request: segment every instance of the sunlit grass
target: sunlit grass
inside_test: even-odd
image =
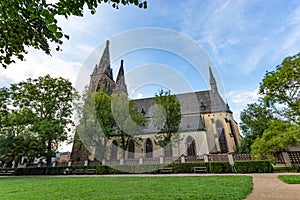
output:
[[[300,184],[300,175],[280,175],[279,178],[281,180],[285,182],[285,183],[292,184]]]
[[[252,177],[246,176],[211,176],[207,177],[47,177],[41,177],[27,178],[23,177],[5,178],[0,178],[0,199],[63,199],[244,199],[251,191],[253,186],[252,181]]]

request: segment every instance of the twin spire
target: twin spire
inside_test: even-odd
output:
[[[113,73],[111,68],[110,57],[109,45],[110,43],[108,39],[106,42],[106,46],[104,50],[101,58],[98,65],[95,66],[93,73],[90,77],[98,77],[96,82],[97,86],[93,88],[99,88],[98,83],[101,80],[102,83],[113,82],[113,88],[109,88],[110,92],[119,94],[124,92],[127,96],[128,95],[127,91],[127,87],[125,83],[124,68],[123,66],[125,61],[121,60],[121,64],[117,78],[116,82],[114,82],[113,77]],[[98,89],[94,89],[95,92]],[[107,86],[106,83],[105,86]]]
[[[113,81],[113,75],[112,70],[110,66],[110,56],[109,45],[110,43],[108,39],[106,42],[106,46],[104,50],[101,58],[98,65],[95,66],[93,73],[91,76],[93,78],[97,77],[94,82],[94,83],[90,82],[95,86],[91,85],[93,91],[96,91],[99,86],[98,85],[99,80],[102,80],[101,82],[107,83],[105,82],[110,81],[114,82],[114,87],[110,88],[110,92],[119,94],[123,92],[127,95],[128,95],[127,88],[125,81],[124,70],[124,62],[122,59],[120,65],[119,72],[117,76],[116,82]],[[209,77],[210,82],[211,90],[214,93],[218,93],[218,90],[216,81],[211,68],[210,63],[208,63],[209,69],[209,73],[210,79]],[[104,81],[98,76],[102,76],[100,75],[106,75],[109,80],[104,80]]]

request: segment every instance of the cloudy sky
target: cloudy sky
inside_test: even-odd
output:
[[[273,70],[286,56],[293,55],[299,52],[300,42],[300,1],[289,1],[275,0],[271,2],[255,0],[251,1],[245,1],[177,0],[148,0],[148,6],[146,10],[137,8],[133,6],[122,6],[117,11],[109,5],[101,5],[94,16],[86,12],[84,18],[76,17],[71,17],[67,20],[59,17],[60,24],[66,34],[70,35],[70,40],[66,40],[62,47],[62,52],[52,52],[52,56],[45,55],[40,51],[30,49],[25,62],[18,62],[5,69],[0,69],[0,87],[21,81],[27,78],[50,74],[55,77],[61,76],[70,79],[76,87],[82,78],[88,82],[89,76],[95,64],[99,62],[106,40],[111,40],[110,50],[113,57],[112,67],[116,77],[120,59],[125,59],[125,71],[130,94],[132,98],[152,96],[161,88],[168,88],[176,92],[204,90],[210,88],[207,81],[208,75],[207,64],[211,64],[224,98],[229,104],[235,115],[236,120],[239,121],[239,113],[249,102],[253,102],[257,97],[257,90],[266,70]],[[122,53],[117,51],[123,47]],[[161,80],[169,80],[166,84]],[[183,38],[184,44],[180,43]]]

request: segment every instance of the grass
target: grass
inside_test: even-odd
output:
[[[300,175],[281,175],[280,174],[279,179],[286,183],[291,184],[300,184]]]
[[[63,199],[244,199],[253,189],[252,177],[246,176],[231,176],[187,177],[160,177],[155,177],[48,177],[24,177],[0,178],[0,199]]]

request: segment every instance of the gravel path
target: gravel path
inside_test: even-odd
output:
[[[275,173],[276,174],[252,174],[254,186],[252,193],[251,193],[247,196],[246,200],[300,200],[300,184],[287,184],[278,179],[279,174]],[[286,173],[282,174],[285,175],[289,175]]]

